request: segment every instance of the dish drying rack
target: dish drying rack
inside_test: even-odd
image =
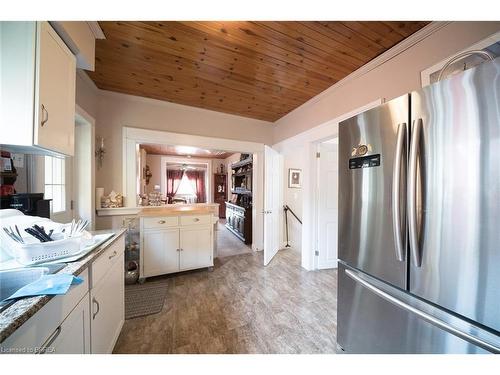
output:
[[[75,222],[74,219],[72,223],[59,225],[59,228],[51,230],[49,238],[46,242],[41,242],[42,236],[33,236],[30,232],[30,235],[23,231],[21,232],[16,226],[15,231],[10,227],[10,234],[6,227],[4,230],[10,237],[13,251],[12,256],[20,263],[24,265],[32,265],[49,262],[78,254],[87,241],[92,239],[92,236],[83,229],[88,225],[81,221]]]

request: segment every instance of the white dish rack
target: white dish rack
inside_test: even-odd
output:
[[[84,238],[84,233],[81,233],[76,236],[58,239],[48,242],[38,242],[34,239],[28,243],[22,244],[15,244],[15,259],[20,263],[24,265],[32,265],[51,261],[63,258],[65,258],[78,253],[81,249],[82,241]]]

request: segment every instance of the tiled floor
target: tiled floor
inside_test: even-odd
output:
[[[217,259],[213,273],[205,270],[184,273],[176,276],[168,276],[168,291],[163,310],[157,314],[126,321],[114,351],[116,353],[334,353],[336,329],[336,291],[337,285],[336,270],[306,271],[300,267],[300,254],[289,249],[279,252],[267,267],[263,266],[262,253],[251,253]]]
[[[219,219],[217,227],[217,256],[221,258],[224,257],[252,252],[251,247],[247,245],[238,238],[225,227],[226,219]]]

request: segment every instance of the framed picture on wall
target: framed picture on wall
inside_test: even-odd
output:
[[[301,169],[294,169],[290,168],[289,170],[288,179],[288,187],[291,188],[301,188]]]

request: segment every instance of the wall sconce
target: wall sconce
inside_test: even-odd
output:
[[[148,184],[149,186],[150,178],[152,177],[152,173],[150,169],[149,165],[145,165],[147,166],[144,169],[144,178],[147,186]]]
[[[102,166],[104,155],[106,151],[105,152],[104,142],[104,138],[101,137],[99,143],[99,138],[97,143],[100,144],[96,150],[95,153],[98,163],[98,167],[101,168]]]

